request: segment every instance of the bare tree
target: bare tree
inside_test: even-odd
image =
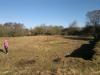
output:
[[[94,27],[94,35],[93,33],[94,39],[99,40],[100,34],[100,10],[94,10],[89,12],[86,14],[86,15],[88,19],[88,21],[90,24],[91,25]]]
[[[73,21],[69,26],[68,31],[67,29],[68,35],[79,35],[80,29],[77,23],[77,21]]]

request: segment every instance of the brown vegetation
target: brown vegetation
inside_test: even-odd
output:
[[[84,40],[77,40],[67,39],[61,36],[31,36],[29,37],[10,37],[8,38],[10,46],[9,49],[9,53],[7,54],[2,53],[4,52],[0,52],[0,75],[92,75],[98,75],[100,74],[99,70],[100,72],[99,64],[94,61],[86,60],[76,57],[78,58],[70,57],[67,58],[64,56],[68,55],[73,52],[73,50],[77,49],[78,48],[83,44],[88,42]],[[0,41],[0,46],[1,44],[2,45],[2,41]],[[3,40],[3,36],[1,39],[0,40]],[[3,49],[2,46],[1,46],[1,49]]]

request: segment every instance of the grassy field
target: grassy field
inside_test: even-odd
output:
[[[9,53],[7,54],[3,53],[5,52],[0,51],[0,75],[100,75],[100,71],[99,64],[93,61],[87,60],[85,60],[81,58],[65,57],[65,56],[69,54],[74,50],[78,48],[83,44],[88,43],[86,40],[77,40],[65,38],[61,36],[32,36],[26,37],[27,36],[23,37],[10,37],[8,38],[9,44]],[[0,39],[0,49],[3,49],[2,43],[4,39],[2,36]]]

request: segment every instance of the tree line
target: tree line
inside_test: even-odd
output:
[[[22,36],[27,35],[27,31],[28,31],[24,26],[24,25],[20,23],[16,23],[8,22],[10,23],[0,24],[0,36],[13,36],[11,37],[18,36]]]
[[[54,26],[52,25],[48,26],[44,24],[41,24],[41,25],[34,28],[29,29],[24,26],[24,24],[18,23],[14,23],[10,22],[8,23],[0,24],[0,36],[2,37],[7,36],[11,37],[22,36],[27,36],[40,35],[61,35],[63,28],[63,26]]]
[[[48,25],[42,24],[33,28],[29,29],[24,26],[23,24],[19,23],[13,23],[11,22],[3,24],[0,24],[0,34],[1,38],[3,36],[8,36],[12,37],[19,36],[26,36],[41,35],[78,35],[82,36],[80,35],[88,36],[92,36],[94,32],[94,27],[92,25],[88,25],[88,24],[84,27],[79,27],[76,21],[74,21],[69,25],[70,26],[65,28],[62,26],[52,25]],[[99,27],[100,29],[100,26]]]
[[[74,22],[70,23],[69,27],[65,27],[57,25],[50,25],[42,24],[33,28],[29,29],[24,26],[24,24],[18,23],[14,23],[10,22],[2,24],[0,24],[0,36],[8,36],[12,37],[19,36],[26,36],[41,35],[71,35],[86,36],[94,36],[96,38],[100,37],[100,10],[92,10],[94,11],[87,12],[86,17],[87,17],[87,21],[85,26],[83,27],[79,27],[78,23],[76,22],[78,21],[72,21]]]

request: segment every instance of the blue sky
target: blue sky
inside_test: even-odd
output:
[[[55,25],[61,25],[65,27],[66,27],[72,22],[75,20],[77,21],[80,26],[83,26],[85,24],[86,20],[86,14],[88,11],[97,10],[95,9],[100,9],[100,0],[0,0],[0,23],[11,22],[23,23],[26,27],[31,28],[29,27],[34,27],[41,24],[45,24],[50,25],[50,24]]]

